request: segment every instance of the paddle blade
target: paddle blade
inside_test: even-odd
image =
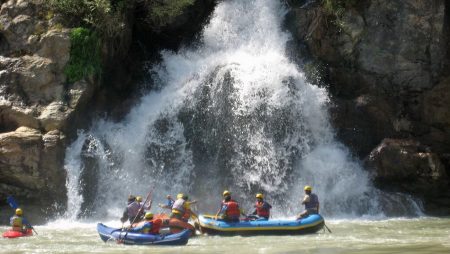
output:
[[[7,199],[7,203],[14,209],[20,208],[19,207],[15,200],[12,196],[8,196]]]

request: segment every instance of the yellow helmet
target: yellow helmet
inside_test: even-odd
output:
[[[263,199],[264,197],[262,193],[257,193],[256,196],[256,198],[260,198]]]
[[[154,215],[152,214],[154,213],[148,212],[147,212],[144,217],[146,219],[152,219]]]
[[[142,201],[142,197],[140,196],[136,196],[136,200],[137,202],[141,202]]]
[[[229,196],[232,194],[227,190],[226,189],[223,193],[224,198],[225,196]]]
[[[307,186],[304,187],[304,190],[307,191],[312,191],[312,187],[307,185]]]
[[[177,199],[182,199],[184,195],[183,193],[179,193],[177,196]]]
[[[20,216],[21,214],[22,216],[23,212],[21,208],[17,208],[15,211],[15,214]]]

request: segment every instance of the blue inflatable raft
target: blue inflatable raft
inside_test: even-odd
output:
[[[101,239],[105,242],[113,240],[126,244],[131,245],[186,245],[188,241],[190,233],[190,230],[187,229],[175,234],[163,235],[158,235],[135,233],[122,231],[122,229],[112,228],[108,227],[101,223],[97,223],[97,230],[99,234]]]
[[[259,220],[251,221],[227,222],[219,219],[215,220],[213,216],[207,215],[200,215],[199,217],[198,226],[201,232],[209,234],[232,235],[286,235],[301,234],[314,233],[320,230],[324,227],[324,220],[321,215],[315,214],[316,215],[311,215],[306,218],[299,220]]]

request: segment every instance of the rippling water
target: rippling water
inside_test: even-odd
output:
[[[179,247],[126,246],[113,243],[103,243],[98,236],[95,223],[65,223],[61,221],[52,223],[45,226],[37,226],[38,236],[19,239],[0,239],[0,253],[135,253],[271,253],[406,253],[450,253],[450,218],[420,218],[418,219],[410,219],[368,220],[331,220],[326,223],[332,231],[331,234],[325,231],[310,235],[292,236],[264,236],[240,237],[201,236],[190,239],[188,245]],[[1,232],[7,229],[3,226]],[[108,225],[115,225],[111,221]],[[115,226],[120,226],[116,221]]]

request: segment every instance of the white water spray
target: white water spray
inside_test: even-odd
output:
[[[155,186],[154,196],[163,197],[166,193],[191,192],[205,204],[217,204],[222,190],[229,187],[238,197],[252,200],[255,191],[264,191],[274,204],[292,213],[300,210],[299,196],[303,195],[302,187],[307,184],[313,185],[321,200],[324,215],[355,214],[380,214],[378,195],[369,183],[367,174],[349,155],[347,149],[337,142],[329,122],[327,110],[328,96],[325,90],[306,83],[303,72],[287,57],[285,48],[290,36],[280,28],[285,12],[279,0],[232,0],[221,2],[216,8],[210,22],[203,30],[200,46],[194,49],[186,48],[177,53],[162,51],[162,64],[153,68],[161,89],[145,95],[121,123],[99,120],[68,149],[66,165],[69,176],[69,202],[81,206],[82,198],[74,185],[79,179],[81,165],[79,153],[87,134],[96,139],[102,148],[96,150],[98,159],[96,188],[92,188],[93,202],[102,206],[94,206],[94,212],[101,214],[123,205],[128,194],[146,193]]]

